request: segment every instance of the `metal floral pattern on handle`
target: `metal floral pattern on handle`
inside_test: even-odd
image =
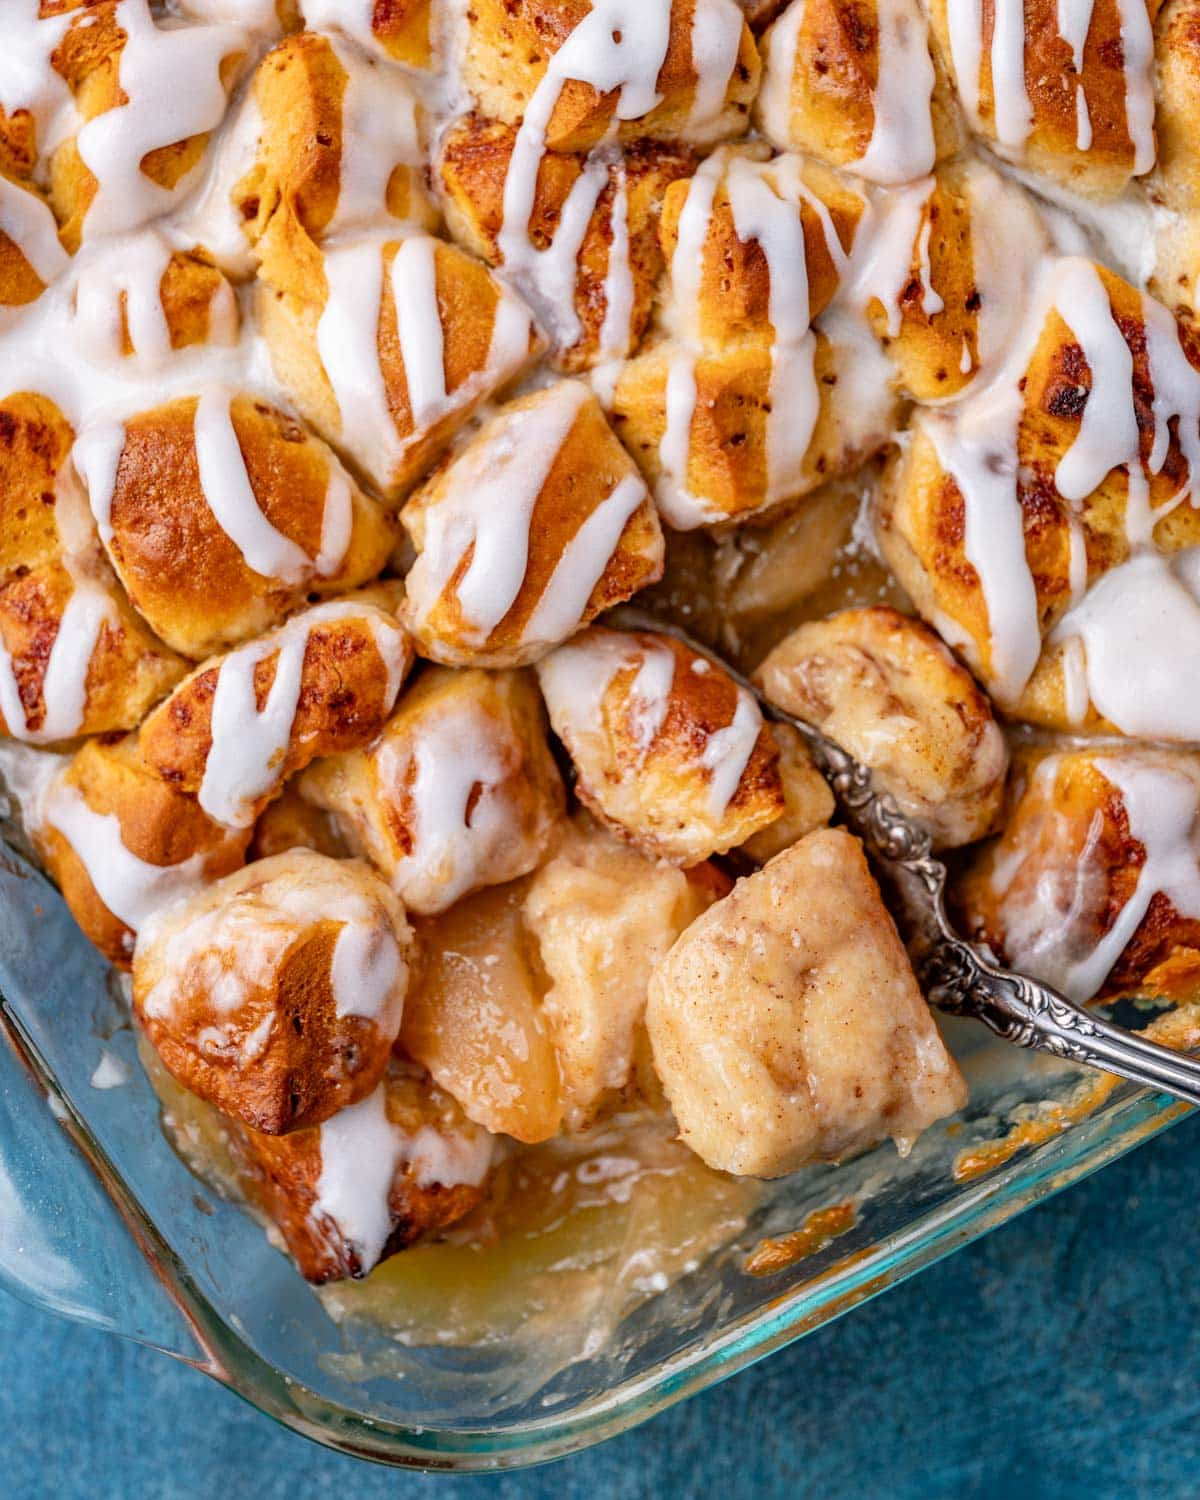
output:
[[[1034,979],[996,964],[954,930],[945,910],[946,865],[932,853],[931,837],[900,810],[891,795],[873,790],[872,771],[810,725],[778,708],[753,684],[712,651],[670,623],[637,610],[621,608],[610,616],[618,626],[673,634],[717,664],[757,699],[767,717],[789,725],[804,737],[816,765],[829,783],[846,825],[863,840],[886,884],[893,888],[909,936],[915,971],[929,1003],[950,1013],[976,1018],[1003,1040],[1114,1074],[1171,1094],[1191,1104],[1200,1104],[1200,1061],[1147,1040],[1092,1013]]]

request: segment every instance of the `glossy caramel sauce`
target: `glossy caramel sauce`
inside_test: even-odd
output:
[[[857,1220],[852,1203],[844,1202],[816,1210],[809,1214],[800,1228],[785,1235],[761,1240],[745,1261],[743,1269],[752,1276],[767,1276],[787,1268],[825,1248],[835,1238],[851,1229]]]

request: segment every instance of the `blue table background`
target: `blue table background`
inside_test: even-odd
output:
[[[49,1317],[0,1294],[0,1495],[7,1500],[175,1500],[303,1500],[334,1495],[350,1500],[550,1500],[819,1497],[823,1500],[939,1500],[943,1497],[1087,1498],[1200,1495],[1200,1123],[1189,1120],[1092,1178],[774,1358],[623,1437],[552,1466],[521,1474],[462,1479],[384,1471],[320,1449],[276,1426],[197,1373],[112,1338]]]

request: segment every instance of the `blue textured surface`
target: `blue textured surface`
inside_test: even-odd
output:
[[[1200,1221],[1194,1207],[1200,1164],[1200,1121],[1189,1121],[1093,1178],[751,1371],[607,1445],[529,1474],[463,1479],[400,1474],[327,1453],[276,1427],[205,1378],[140,1349],[29,1310],[0,1294],[0,1494],[13,1500],[183,1497],[270,1500],[331,1496],[558,1500],[698,1496],[939,1500],[943,1497],[1184,1497],[1200,1493]]]

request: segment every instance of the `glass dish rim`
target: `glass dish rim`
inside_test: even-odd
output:
[[[200,1370],[285,1427],[333,1450],[393,1467],[464,1473],[517,1469],[555,1460],[617,1435],[725,1379],[904,1280],[1101,1167],[1187,1116],[1188,1107],[1162,1094],[1122,1084],[1101,1111],[1071,1123],[1046,1142],[1019,1150],[1007,1162],[872,1246],[835,1261],[821,1273],[649,1369],[566,1411],[510,1427],[414,1427],[366,1416],[303,1387],[261,1357],[227,1323],[197,1287],[184,1261],[171,1249],[57,1080],[0,990],[0,1033],[106,1192],[155,1279],[193,1336],[200,1353],[195,1358],[118,1327],[111,1330]],[[35,1304],[86,1322],[86,1314],[63,1308],[7,1277],[2,1285]]]

